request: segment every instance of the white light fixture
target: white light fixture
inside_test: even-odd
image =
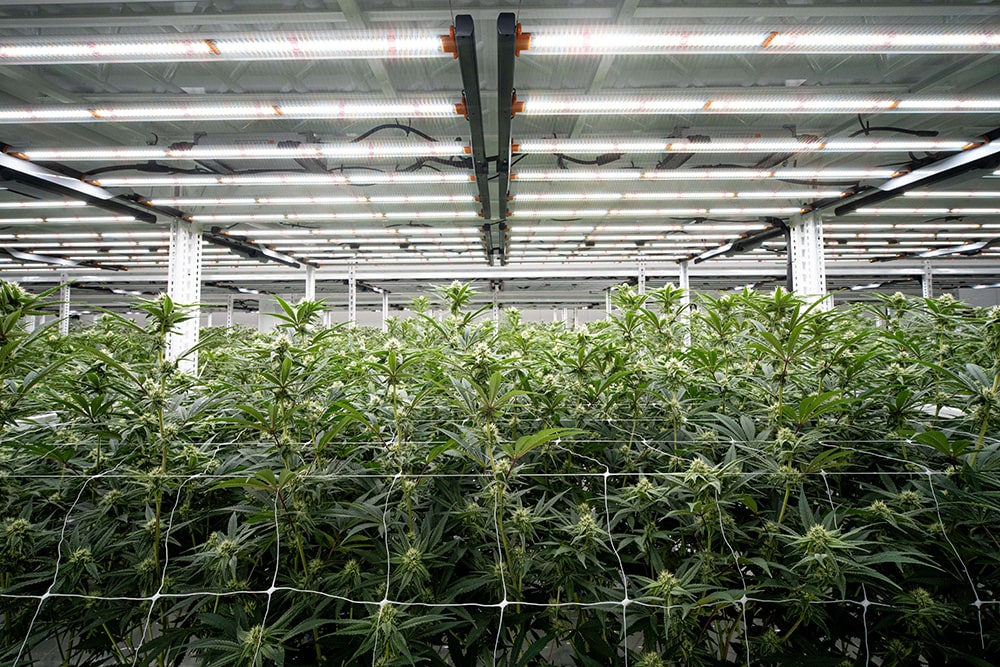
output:
[[[519,193],[512,196],[513,201],[657,201],[684,200],[743,199],[816,199],[842,197],[845,193],[840,190],[790,190],[786,191],[700,192],[616,192],[594,193],[590,192],[556,193],[543,192],[537,193]]]
[[[969,140],[887,139],[849,138],[845,139],[821,139],[813,141],[801,141],[793,138],[773,139],[748,138],[744,140],[725,139],[708,142],[696,142],[685,139],[670,140],[594,139],[552,139],[524,140],[513,145],[513,152],[525,154],[581,153],[591,154],[598,153],[759,153],[782,152],[795,153],[818,152],[876,152],[959,151],[971,144]]]
[[[860,208],[852,212],[853,215],[890,216],[894,215],[909,216],[937,216],[954,215],[963,216],[986,215],[1000,215],[1000,207],[982,208],[921,208],[917,207],[911,208]]]
[[[448,56],[441,36],[418,31],[342,31],[338,32],[224,34],[216,35],[188,35],[176,38],[130,36],[108,37],[17,38],[4,37],[0,42],[0,65],[199,61],[337,59],[398,59]]]
[[[263,118],[278,118],[295,120],[312,119],[328,120],[378,118],[458,118],[455,103],[443,98],[403,100],[323,99],[300,101],[279,98],[271,100],[259,100],[224,102],[194,102],[151,104],[124,104],[120,106],[101,105],[85,106],[0,107],[0,124],[29,122],[44,123],[48,122],[155,121],[251,120]]]
[[[523,115],[623,115],[680,113],[691,114],[822,114],[907,112],[912,113],[958,112],[973,113],[994,113],[1000,110],[1000,97],[972,99],[951,98],[924,99],[857,96],[801,95],[749,95],[695,96],[685,93],[657,95],[608,95],[604,96],[528,95],[523,101]]]
[[[782,169],[773,171],[748,168],[749,169],[681,169],[667,170],[585,169],[526,171],[521,171],[511,175],[512,180],[531,182],[604,181],[672,181],[695,180],[852,180],[885,179],[891,178],[899,172],[893,170],[876,168]]]
[[[87,202],[74,200],[62,201],[45,201],[29,200],[27,201],[18,201],[0,202],[0,210],[7,209],[30,209],[63,208],[83,208],[87,206]]]
[[[1000,191],[925,191],[911,190],[903,193],[904,197],[921,198],[1000,198]]]
[[[919,30],[915,31],[880,30],[871,26],[859,27],[850,26],[814,28],[777,26],[773,29],[709,28],[700,27],[680,29],[663,26],[636,29],[631,27],[597,26],[569,29],[536,30],[532,32],[526,50],[529,55],[632,55],[701,54],[874,53],[930,53],[995,52],[1000,45],[1000,33],[974,28],[950,31]]]
[[[187,148],[153,147],[131,147],[59,148],[35,148],[13,151],[15,155],[22,156],[30,160],[50,160],[67,162],[82,161],[182,160],[216,159],[223,160],[280,159],[321,159],[325,158],[370,159],[389,157],[445,157],[465,155],[468,151],[467,147],[457,142],[441,142],[421,141],[417,142],[367,142],[336,144],[309,144],[297,146],[285,146],[254,143],[234,146],[194,146]]]
[[[312,221],[365,220],[396,220],[400,219],[427,220],[452,220],[473,219],[478,217],[478,213],[473,211],[406,211],[404,212],[347,212],[343,213],[325,212],[292,213],[280,214],[259,214],[255,213],[239,214],[209,214],[192,216],[192,221],[200,223],[251,223],[255,222]]]
[[[135,218],[131,216],[98,216],[94,217],[76,216],[71,217],[40,217],[18,218],[0,218],[0,226],[17,225],[60,224],[71,224],[75,223],[86,224],[104,224],[126,222],[134,222]]]
[[[360,196],[311,196],[289,197],[240,197],[218,198],[186,198],[182,197],[170,198],[152,198],[149,203],[158,206],[212,206],[217,207],[240,206],[295,206],[358,205],[383,204],[390,205],[403,204],[444,203],[466,204],[473,203],[477,198],[473,195],[445,194],[441,195],[382,195]]]
[[[366,173],[355,176],[346,176],[335,174],[289,173],[234,175],[190,175],[114,177],[95,179],[89,182],[103,187],[196,186],[249,186],[272,185],[345,185],[402,184],[468,183],[475,177],[461,173],[427,173],[403,172],[401,173]]]
[[[585,218],[616,217],[639,218],[684,217],[711,215],[730,216],[772,216],[791,215],[804,211],[799,207],[771,207],[769,208],[672,208],[650,209],[530,209],[513,211],[507,215],[511,218]]]

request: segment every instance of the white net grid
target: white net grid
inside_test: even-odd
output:
[[[384,550],[383,596],[379,599],[352,596],[349,591],[296,585],[283,571],[283,552],[302,548],[285,522],[289,513],[278,476],[270,507],[270,552],[259,560],[269,562],[268,586],[212,590],[178,590],[172,579],[171,559],[192,557],[173,553],[179,548],[173,534],[184,530],[184,490],[190,485],[202,490],[222,484],[236,485],[255,479],[251,471],[211,472],[221,451],[248,443],[214,443],[203,448],[211,462],[200,473],[163,473],[157,481],[170,491],[163,519],[155,591],[147,595],[115,595],[63,590],[63,570],[74,557],[69,533],[82,528],[77,516],[89,488],[102,483],[135,482],[135,473],[123,470],[123,463],[95,475],[77,474],[79,486],[62,520],[56,543],[54,567],[43,592],[21,593],[9,578],[0,589],[0,600],[33,607],[10,667],[45,663],[37,654],[49,644],[74,640],[51,634],[44,609],[58,599],[80,604],[81,612],[103,602],[145,605],[145,622],[127,637],[110,637],[115,649],[107,664],[151,664],[146,644],[166,638],[164,622],[184,600],[202,605],[206,600],[245,599],[247,608],[263,607],[240,633],[242,658],[232,664],[273,664],[278,661],[268,651],[273,623],[272,603],[278,596],[307,596],[352,607],[347,616],[370,622],[365,633],[372,666],[386,664],[400,611],[412,617],[443,612],[490,613],[493,665],[514,664],[504,622],[509,613],[565,614],[600,613],[614,616],[618,625],[616,664],[633,665],[646,650],[646,636],[631,629],[638,618],[654,613],[662,616],[661,631],[669,637],[672,625],[698,609],[712,612],[704,630],[721,662],[749,665],[768,662],[757,655],[752,635],[789,628],[765,628],[772,615],[754,616],[753,607],[834,607],[859,616],[855,635],[841,648],[854,664],[882,664],[868,641],[873,622],[869,615],[884,610],[911,612],[890,598],[870,599],[865,581],[857,583],[861,596],[837,596],[838,587],[830,584],[823,597],[760,595],[761,560],[747,550],[721,496],[726,486],[756,481],[773,483],[774,471],[698,466],[695,459],[682,460],[680,470],[612,470],[608,463],[557,440],[549,450],[574,462],[574,471],[538,473],[527,468],[501,476],[494,471],[459,472],[346,470],[331,472],[308,470],[296,474],[294,483],[320,486],[359,480],[384,490],[373,527]],[[713,523],[730,563],[713,566],[735,576],[736,587],[675,601],[670,590],[682,591],[680,583],[655,596],[627,566],[621,538],[622,492],[634,488],[642,479],[666,492],[675,487],[699,488],[700,500],[715,513],[700,520]],[[491,499],[489,531],[483,533],[495,563],[498,594],[476,600],[437,602],[405,594],[393,576],[409,565],[397,544],[412,544],[414,520],[407,500],[417,485],[435,480],[455,480]],[[593,506],[577,508],[578,527],[590,510],[597,523],[589,534],[606,557],[594,558],[612,568],[614,584],[596,588],[605,591],[607,599],[586,599],[585,591],[577,591],[574,599],[527,599],[519,593],[503,521],[511,509],[504,494],[544,483],[546,500],[560,496],[558,485],[585,490]],[[816,513],[814,527],[826,524],[828,535],[840,535],[847,504],[836,491],[838,478],[863,486],[866,479],[892,479],[895,486],[926,489],[928,503],[924,510],[934,517],[954,561],[929,564],[954,573],[967,588],[968,607],[959,613],[973,617],[981,650],[985,650],[991,626],[983,611],[1000,604],[977,582],[951,537],[942,510],[940,485],[954,471],[930,468],[889,453],[899,441],[832,442],[823,445],[889,464],[896,470],[820,469],[799,472],[801,478],[821,481],[822,497],[809,497],[804,512]],[[8,474],[22,481],[66,482],[68,473],[32,474],[28,465],[12,467]],[[566,636],[528,637],[543,644],[545,664],[560,664],[560,647]],[[199,663],[200,651],[183,645],[160,649]],[[634,445],[670,458],[671,443],[642,441]],[[588,444],[622,444],[618,441],[588,440]],[[10,605],[2,616],[8,624],[13,618]],[[902,592],[908,582],[893,582]],[[677,545],[674,549],[694,549],[691,545]],[[440,540],[458,539],[446,534]],[[520,547],[531,550],[527,540]]]

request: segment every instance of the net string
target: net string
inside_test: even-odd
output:
[[[90,483],[97,479],[101,478],[104,474],[98,474],[85,479],[72,504],[67,510],[62,525],[56,551],[57,556],[52,580],[46,592],[40,596],[36,596],[38,603],[18,652],[13,663],[14,667],[18,665],[29,641],[36,621],[46,600],[52,596],[53,591],[57,584],[62,557],[62,548],[65,541],[67,528],[72,514]],[[110,470],[114,470],[124,465],[123,461]]]
[[[438,608],[461,607],[500,610],[500,623],[494,648],[494,665],[499,659],[499,640],[503,627],[504,612],[509,600],[504,570],[499,518],[500,506],[495,500],[493,516],[504,597],[500,602],[431,603],[423,602],[393,601],[389,600],[389,583],[391,579],[391,553],[388,537],[391,496],[394,488],[406,475],[400,472],[394,475],[378,474],[317,474],[309,476],[319,479],[350,478],[392,478],[382,515],[383,540],[386,547],[387,565],[386,591],[382,601],[358,600],[328,592],[290,586],[278,586],[278,565],[280,561],[280,525],[276,494],[272,510],[275,518],[276,566],[269,589],[219,592],[201,591],[178,593],[163,592],[163,583],[169,561],[169,540],[183,485],[197,479],[211,480],[219,478],[246,477],[246,473],[217,476],[205,472],[175,477],[184,479],[168,518],[165,542],[165,560],[159,589],[151,596],[107,596],[54,592],[60,578],[60,568],[69,525],[88,487],[100,479],[116,479],[130,477],[119,473],[123,463],[105,472],[87,476],[63,520],[56,549],[57,555],[53,579],[44,594],[18,595],[0,592],[0,598],[34,600],[39,602],[13,665],[19,664],[29,644],[43,604],[50,598],[65,598],[91,600],[151,602],[150,611],[133,658],[134,664],[145,637],[152,637],[152,609],[160,600],[235,595],[268,595],[261,631],[265,631],[273,593],[282,591],[317,595],[359,605],[398,605],[403,608]],[[944,525],[942,510],[934,479],[949,473],[924,467],[922,471],[858,472],[830,471],[822,470],[805,474],[818,474],[823,482],[835,526],[839,525],[837,507],[830,484],[830,478],[840,475],[885,475],[926,478],[939,525]],[[524,473],[525,477],[602,478],[606,519],[610,538],[611,524],[608,481],[612,476],[626,479],[640,476],[674,478],[678,473],[650,472],[614,472],[598,459],[574,452],[559,445],[560,449],[604,467],[603,472],[585,472],[552,474]],[[985,635],[982,612],[983,606],[1000,604],[1000,600],[981,600],[968,567],[946,530],[943,534],[972,589],[979,627],[980,645],[985,649]],[[893,605],[870,600],[862,585],[863,600],[810,600],[811,605],[847,604],[860,606],[862,610],[866,659],[871,660],[868,638],[867,615],[869,607],[897,608]],[[624,607],[623,601],[606,600],[592,602],[518,603],[530,608],[607,608]],[[748,602],[771,604],[803,601],[792,598],[780,599],[747,596],[744,580],[744,595],[740,602],[743,611],[742,628],[749,664],[749,647],[746,608]],[[860,449],[843,444],[837,446],[895,463],[914,463],[885,453]],[[649,608],[676,609],[681,605],[660,605],[641,600],[630,600],[626,594],[627,603]],[[738,557],[727,537],[719,506],[721,532],[736,562],[739,575],[743,579]],[[624,586],[628,585],[621,556],[613,539],[609,541],[618,561]],[[484,473],[453,473],[441,477],[482,477]],[[263,637],[261,633],[256,646],[255,659],[259,658]],[[627,642],[627,627],[623,624],[623,642]],[[432,473],[423,473],[419,477],[436,476]],[[646,441],[645,446],[658,449]],[[744,476],[758,476],[747,472]]]

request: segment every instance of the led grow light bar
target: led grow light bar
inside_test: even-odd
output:
[[[520,193],[512,195],[512,200],[518,202],[573,201],[646,201],[735,199],[769,200],[774,199],[816,199],[840,197],[846,194],[840,190],[788,190],[786,191],[753,191],[731,192],[709,191],[678,192],[588,192],[554,193],[550,192]]]
[[[191,221],[201,223],[267,223],[291,221],[305,222],[310,221],[369,220],[377,221],[388,220],[465,220],[478,218],[478,213],[474,211],[405,211],[401,212],[318,212],[271,214],[209,214],[192,216]]]
[[[611,95],[588,97],[561,95],[529,95],[519,102],[524,107],[518,112],[527,115],[615,115],[680,113],[731,114],[757,113],[762,114],[821,114],[906,112],[911,113],[959,112],[970,113],[994,113],[1000,110],[1000,97],[980,98],[912,98],[814,95],[804,96],[776,95],[745,95],[695,96],[684,93],[656,95]]]
[[[603,217],[644,218],[679,217],[690,217],[711,215],[724,216],[774,216],[791,215],[803,212],[801,207],[740,208],[725,207],[723,208],[671,208],[649,209],[532,209],[513,211],[507,215],[511,218],[598,218]]]
[[[118,37],[4,38],[0,41],[0,65],[50,65],[54,64],[199,61],[292,60],[315,59],[360,59],[383,58],[388,59],[448,57],[444,39],[440,35],[414,31],[350,31],[330,32],[262,33],[207,35],[190,35],[173,39],[162,37],[122,36]]]
[[[11,209],[66,208],[84,208],[88,205],[86,202],[77,200],[55,201],[46,201],[31,200],[27,201],[20,201],[0,202],[0,210]]]
[[[952,215],[961,216],[984,215],[1000,215],[1000,208],[995,207],[985,208],[902,208],[884,208],[872,207],[870,208],[859,208],[849,214],[853,215],[889,216],[894,215],[917,216],[939,216]]]
[[[511,175],[513,180],[532,182],[603,181],[739,180],[849,180],[888,179],[898,174],[895,170],[878,168],[862,168],[798,169],[790,168],[775,170],[733,169],[632,170],[620,169],[615,170],[589,169],[522,171]]]
[[[349,177],[338,174],[308,174],[302,173],[231,175],[189,175],[113,177],[95,179],[89,182],[103,187],[196,186],[249,186],[272,185],[346,185],[401,184],[467,183],[475,178],[463,173],[422,173],[404,172],[402,173],[367,173]]]
[[[312,119],[419,118],[457,117],[455,103],[443,98],[396,100],[309,99],[305,101],[279,98],[270,100],[247,100],[227,102],[194,102],[172,103],[77,106],[79,105],[51,105],[24,108],[14,107],[0,107],[0,124],[20,123],[28,121],[36,123],[78,122],[161,121],[251,120],[265,118],[280,118],[296,120]]]
[[[1000,198],[1000,191],[918,191],[913,190],[902,193],[904,197],[923,198]]]
[[[106,147],[61,149],[57,148],[33,148],[8,152],[33,161],[46,160],[67,162],[80,161],[187,160],[213,159],[222,160],[283,159],[321,159],[325,158],[370,159],[385,157],[447,157],[465,155],[468,149],[460,143],[419,141],[421,142],[368,142],[337,144],[311,144],[292,146],[253,144],[230,146],[148,147]]]
[[[84,224],[103,224],[127,222],[134,222],[136,218],[129,216],[99,216],[95,217],[77,216],[70,216],[68,217],[36,217],[14,218],[0,218],[0,227],[4,226],[19,225],[58,224],[71,224],[75,223]]]
[[[526,140],[513,145],[513,152],[525,154],[580,153],[701,153],[840,152],[894,152],[927,151],[959,151],[973,144],[968,140],[887,139],[850,138],[803,141],[794,138],[780,139],[767,139],[750,138],[738,140],[725,139],[708,142],[696,142],[685,139],[670,140],[590,139],[548,139]]]
[[[324,206],[386,204],[384,205],[439,203],[470,204],[476,201],[475,195],[444,194],[442,195],[382,195],[360,196],[308,196],[286,197],[240,197],[206,198],[183,197],[167,198],[152,198],[149,203],[156,206],[211,206],[218,207],[241,206]]]
[[[973,27],[951,31],[929,30],[896,31],[848,26],[840,27],[775,29],[705,28],[676,29],[665,26],[643,28],[609,26],[531,31],[522,49],[531,55],[630,55],[705,54],[870,53],[932,53],[995,52],[1000,46],[1000,33]]]

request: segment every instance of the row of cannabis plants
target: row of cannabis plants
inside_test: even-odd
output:
[[[414,303],[417,315],[379,330],[319,326],[321,302],[283,303],[276,332],[203,330],[197,377],[181,374],[165,354],[167,336],[190,312],[165,297],[140,303],[145,325],[111,315],[61,338],[51,328],[27,331],[27,317],[50,307],[49,298],[3,283],[0,302],[0,664],[101,665],[284,665],[791,665],[989,665],[999,653],[1000,463],[997,443],[1000,316],[948,299],[883,298],[878,303],[826,310],[783,291],[704,297],[685,310],[678,290],[616,291],[614,317],[581,329],[524,324],[513,309],[497,325],[471,308],[472,287],[455,283],[435,290],[450,314],[440,321],[426,315],[427,298]]]

